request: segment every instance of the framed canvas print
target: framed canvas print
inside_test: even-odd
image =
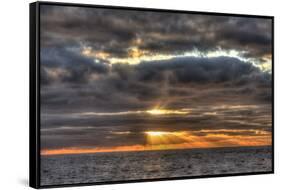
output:
[[[42,2],[30,3],[30,186],[35,188],[148,181],[274,173],[273,125],[273,73],[273,30],[273,17],[265,16],[184,11],[77,4]]]

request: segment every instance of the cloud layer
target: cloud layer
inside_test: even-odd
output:
[[[111,57],[127,57],[131,54],[128,48],[135,46],[143,52],[147,52],[155,54],[163,53],[164,54],[178,54],[197,49],[202,53],[209,51],[221,49],[228,50],[240,50],[241,56],[261,59],[271,55],[271,45],[272,41],[271,30],[272,23],[271,19],[254,18],[206,15],[156,12],[127,11],[119,10],[70,7],[52,6],[42,6],[41,25],[41,41],[44,46],[64,45],[69,46],[86,46],[91,48],[95,51],[107,53]]]
[[[43,6],[41,8],[41,77],[41,144],[43,149],[47,149],[71,147],[109,147],[146,145],[148,141],[146,131],[178,131],[187,133],[203,139],[208,134],[217,134],[243,138],[253,137],[252,142],[264,142],[265,138],[269,139],[271,128],[271,58],[271,19],[204,15],[194,14],[182,14],[147,12],[55,6]],[[172,114],[155,116],[146,111],[155,108],[182,111],[187,113],[183,115]],[[269,69],[264,70],[257,65],[269,62]],[[211,139],[218,142],[222,136],[217,136]],[[181,140],[174,139],[172,143],[181,143]],[[228,138],[219,143],[225,142],[232,143]],[[224,57],[222,52],[228,52]],[[133,58],[139,62],[132,62]],[[237,53],[232,56],[231,52]]]

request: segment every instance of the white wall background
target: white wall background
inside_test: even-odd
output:
[[[28,104],[29,93],[28,89],[29,73],[29,19],[29,7],[28,3],[33,1],[13,0],[1,1],[0,10],[0,80],[0,166],[0,189],[7,190],[29,189],[28,184]],[[281,123],[281,111],[280,102],[281,92],[279,86],[281,79],[281,67],[279,49],[280,51],[281,20],[280,1],[276,0],[251,1],[241,0],[196,0],[192,1],[184,0],[98,0],[64,0],[69,2],[112,5],[138,7],[144,7],[170,9],[176,9],[198,11],[205,11],[235,13],[252,14],[271,15],[275,16],[275,109],[275,155],[276,174],[272,175],[266,175],[218,178],[183,180],[159,182],[154,182],[127,184],[80,187],[75,187],[71,189],[82,189],[111,190],[120,189],[129,190],[158,189],[165,190],[176,189],[180,190],[187,189],[211,189],[222,190],[253,189],[257,190],[276,189],[281,186],[280,161],[280,151],[277,150],[280,146],[281,139],[279,127]]]

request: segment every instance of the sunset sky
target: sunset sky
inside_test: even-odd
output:
[[[272,107],[271,103],[272,35],[272,20],[268,18],[257,18],[157,12],[63,6],[41,5],[40,23],[41,93],[41,155],[92,153],[100,152],[158,150],[172,149],[271,145]]]

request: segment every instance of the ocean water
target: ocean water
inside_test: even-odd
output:
[[[41,185],[53,185],[68,184],[85,183],[102,182],[126,180],[151,179],[176,177],[209,175],[220,174],[227,174],[272,171],[272,156],[271,147],[250,147],[228,148],[196,149],[190,150],[176,150],[154,151],[132,152],[119,152],[105,153],[66,155],[41,156]]]

